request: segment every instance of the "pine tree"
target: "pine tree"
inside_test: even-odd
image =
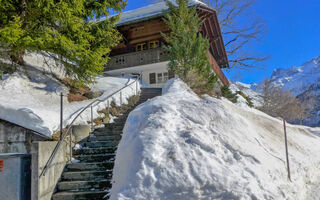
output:
[[[45,52],[51,55],[58,61],[63,63],[66,67],[69,73],[74,75],[75,78],[86,82],[91,82],[97,74],[102,72],[108,60],[107,54],[110,52],[110,48],[116,45],[120,39],[120,35],[115,28],[116,23],[119,19],[119,14],[112,18],[108,17],[113,13],[120,13],[126,4],[126,0],[81,0],[73,1],[69,0],[65,1],[59,0],[0,0],[0,56],[9,55],[12,61],[16,63],[22,64],[23,54],[27,51]],[[93,18],[105,17],[106,19],[98,23],[93,22]]]
[[[210,64],[208,55],[209,47],[209,43],[208,39],[203,37],[199,32],[200,28],[202,24],[202,20],[198,17],[196,7],[188,7],[188,0],[177,0],[177,5],[176,5],[170,1],[166,1],[169,8],[169,12],[166,16],[164,20],[171,30],[169,35],[162,34],[169,45],[164,48],[169,51],[169,69],[176,74],[190,86],[196,86],[200,93],[207,92],[211,92],[215,88],[215,84],[217,81],[217,77],[213,72]],[[202,84],[190,83],[193,81],[202,82]],[[189,77],[194,77],[193,79]]]

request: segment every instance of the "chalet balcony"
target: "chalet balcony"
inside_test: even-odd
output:
[[[162,48],[156,48],[154,49],[150,49],[137,52],[128,53],[114,56],[111,57],[107,65],[106,66],[105,71],[109,71],[114,70],[126,68],[138,66],[155,63],[161,62],[168,61],[168,52]]]

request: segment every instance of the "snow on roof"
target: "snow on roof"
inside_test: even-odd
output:
[[[147,6],[142,7],[137,9],[124,12],[121,14],[121,18],[117,25],[122,25],[135,21],[139,21],[143,19],[149,18],[153,18],[158,16],[162,16],[168,9],[168,6],[167,6],[165,1],[162,1],[162,2],[151,4]],[[204,5],[207,6],[206,4],[198,0],[189,0],[189,2],[188,6],[200,5]]]

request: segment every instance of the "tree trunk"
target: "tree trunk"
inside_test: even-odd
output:
[[[24,66],[24,57],[25,53],[23,52],[24,53],[20,53],[17,55],[11,55],[10,57],[12,62],[13,62],[22,66]]]

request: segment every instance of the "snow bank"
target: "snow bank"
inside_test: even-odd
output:
[[[284,141],[282,124],[280,120],[271,117],[259,111],[247,107],[244,109],[225,100],[220,100],[209,97],[202,99],[197,96],[179,79],[171,79],[163,89],[163,96],[157,97],[139,106],[129,115],[117,153],[113,178],[113,186],[111,190],[111,199],[205,199],[240,199],[245,200],[270,199],[318,199],[320,195],[320,156],[320,138],[311,133],[320,133],[320,129],[313,129],[302,126],[288,125],[288,134],[292,179],[291,184],[287,179],[287,174],[285,166]]]
[[[53,133],[59,129],[60,111],[60,92],[67,94],[68,89],[50,76],[32,70],[28,72],[29,78],[23,73],[18,72],[11,75],[5,75],[3,80],[0,80],[0,119],[5,120],[50,137]],[[124,86],[133,82],[133,79],[125,78],[103,77],[102,76],[97,78],[97,83],[90,86],[93,92],[103,92],[103,95],[98,98],[103,99],[118,90]],[[64,125],[67,125],[81,109],[96,99],[84,101],[68,103],[67,97],[64,97]],[[135,94],[136,87],[133,83],[131,86],[124,89],[122,95],[123,99],[123,103],[127,103],[125,99]],[[82,114],[76,124],[86,124],[90,119],[91,114],[89,109]],[[107,107],[107,102],[105,101],[93,107],[94,118],[98,116],[97,111]],[[120,94],[118,93],[111,97],[109,101],[115,101],[119,106],[120,100]],[[30,64],[42,63],[42,61],[37,61],[34,59],[29,60]]]

